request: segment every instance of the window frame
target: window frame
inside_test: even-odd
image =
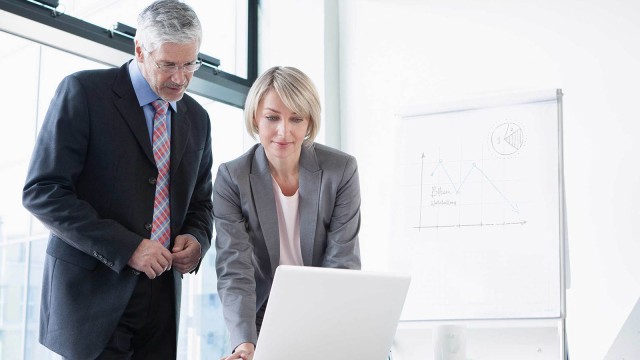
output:
[[[250,87],[257,77],[258,69],[258,0],[247,0],[248,4],[247,55],[247,79],[223,71],[217,68],[214,57],[204,54],[200,54],[203,59],[214,59],[211,63],[206,64],[196,71],[189,87],[189,91],[204,97],[242,109]],[[111,29],[106,29],[71,16],[56,11],[53,7],[33,1],[17,0],[0,0],[0,9],[5,11],[94,43],[105,46],[106,48],[132,56],[134,52],[134,44],[130,35]],[[80,53],[76,50],[63,49],[72,53],[114,66],[122,65],[109,60],[101,59],[99,54]],[[52,44],[40,39],[31,37],[31,40],[53,47],[64,48],[63,44]]]

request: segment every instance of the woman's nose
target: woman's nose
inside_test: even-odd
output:
[[[288,127],[287,122],[286,120],[282,120],[278,125],[278,133],[281,134],[286,134]]]

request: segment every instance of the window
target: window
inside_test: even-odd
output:
[[[7,99],[0,124],[0,169],[2,176],[0,191],[0,359],[57,359],[61,358],[38,343],[40,301],[43,265],[49,231],[22,207],[21,195],[28,164],[37,134],[55,89],[64,76],[79,70],[119,66],[133,56],[133,40],[112,31],[116,21],[135,28],[137,14],[151,0],[116,0],[107,2],[95,0],[61,0],[56,13],[29,0],[0,0],[0,62],[6,69],[20,67],[15,71],[6,71],[6,85],[0,89],[0,98]],[[219,163],[236,157],[255,142],[245,133],[241,108],[249,88],[257,72],[257,0],[190,0],[190,4],[198,14],[202,23],[204,35],[200,53],[221,60],[216,72],[204,67],[197,71],[188,91],[208,112],[211,118],[215,176]],[[216,287],[215,250],[211,249],[204,259],[198,274],[186,276],[183,285],[178,354],[179,359],[201,359],[218,358],[228,352],[227,335]]]
[[[117,0],[106,2],[95,0],[74,0],[62,1],[58,7],[54,8],[34,0],[0,0],[0,29],[104,64],[118,66],[131,57],[134,51],[132,36],[135,29],[137,15],[150,1],[133,1]],[[203,27],[204,35],[200,54],[205,63],[195,74],[190,86],[192,92],[242,109],[246,94],[257,73],[257,0],[222,0],[214,2],[203,0],[193,0],[188,2],[197,11]],[[124,24],[130,31],[114,27],[116,23]]]
[[[9,68],[20,64],[19,71],[6,71],[6,86],[0,87],[0,98],[9,100],[5,104],[0,122],[0,164],[2,175],[0,190],[0,359],[58,359],[60,358],[39,344],[38,337],[41,281],[48,231],[21,206],[21,195],[29,160],[37,133],[55,89],[63,77],[77,70],[103,68],[107,66],[84,58],[0,31],[0,41],[3,45],[0,65]],[[179,358],[192,360],[219,358],[227,351],[227,336],[216,287],[216,277],[214,264],[215,254],[213,248],[204,259],[197,276],[187,275],[183,281],[181,320],[179,339]],[[237,156],[251,143],[246,141],[241,109],[192,94],[210,114],[213,129],[214,177],[219,163]]]
[[[248,2],[244,0],[218,0],[214,2],[209,0],[191,0],[186,2],[195,9],[201,21],[204,35],[200,51],[221,60],[220,70],[247,79],[247,36]],[[66,14],[106,29],[112,28],[118,22],[135,29],[137,15],[150,1],[142,1],[120,0],[106,2],[102,0],[61,0],[58,9]]]

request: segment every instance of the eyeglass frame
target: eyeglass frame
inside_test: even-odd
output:
[[[197,59],[192,62],[181,65],[174,64],[172,65],[162,64],[158,64],[149,51],[143,46],[143,50],[148,54],[152,61],[158,69],[159,71],[168,75],[172,75],[178,72],[178,70],[182,70],[183,73],[194,73],[200,68],[202,64],[201,60]],[[193,70],[188,69],[188,66],[195,67]]]

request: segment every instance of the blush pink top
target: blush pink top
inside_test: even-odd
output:
[[[299,202],[299,192],[297,191],[291,196],[285,196],[274,178],[272,176],[272,181],[274,190],[278,221],[280,240],[280,265],[294,265],[303,266],[303,263],[300,244],[300,231]]]

